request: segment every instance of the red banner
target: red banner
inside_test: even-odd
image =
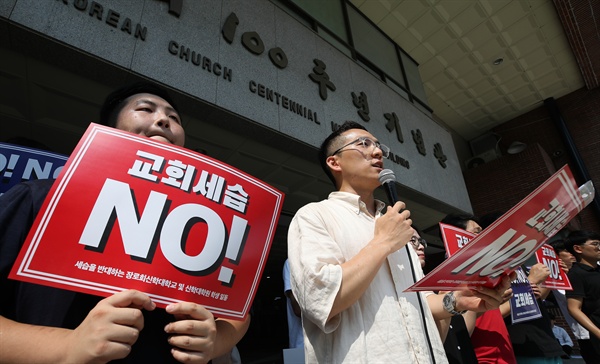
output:
[[[593,190],[584,197],[580,193],[568,166],[564,166],[539,187],[491,225],[471,240],[469,244],[450,257],[417,283],[407,289],[407,291],[432,290],[455,290],[480,286],[495,287],[503,275],[513,271],[522,264],[542,246],[546,240],[558,232],[593,199]]]
[[[160,307],[179,301],[198,302],[218,316],[240,319],[246,316],[256,292],[276,228],[283,201],[283,194],[259,180],[219,161],[183,148],[159,142],[111,128],[92,124],[86,132],[49,193],[11,272],[10,278],[103,296],[132,288],[148,293]]]
[[[553,248],[548,244],[544,244],[535,253],[538,262],[546,265],[550,271],[550,276],[542,283],[538,285],[541,287],[555,289],[572,290],[572,287],[566,273],[561,268],[559,264],[559,260]]]
[[[447,254],[450,256],[454,255],[458,250],[466,246],[476,235],[467,231],[451,225],[439,223],[441,233]]]

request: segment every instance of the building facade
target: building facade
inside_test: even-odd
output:
[[[287,225],[296,210],[307,203],[324,199],[333,188],[316,160],[318,146],[335,125],[349,119],[361,123],[383,143],[391,147],[392,154],[386,166],[394,171],[398,179],[399,192],[413,213],[413,219],[423,228],[430,228],[449,212],[486,213],[514,205],[522,196],[508,202],[501,196],[489,198],[489,190],[507,191],[497,178],[487,182],[485,190],[475,175],[489,176],[491,172],[514,173],[518,165],[527,166],[521,155],[508,161],[509,167],[495,167],[490,163],[463,173],[463,160],[458,157],[452,135],[446,128],[435,121],[417,85],[414,62],[406,54],[395,55],[399,60],[398,71],[381,76],[352,50],[339,44],[338,38],[314,28],[283,2],[264,0],[223,0],[189,1],[141,0],[129,1],[107,0],[2,0],[0,4],[0,53],[2,98],[0,102],[0,141],[28,138],[55,152],[69,154],[89,124],[97,119],[99,108],[106,94],[120,85],[142,79],[154,81],[171,89],[183,112],[187,148],[207,154],[244,171],[274,186],[286,194],[282,216],[255,304],[250,332],[240,345],[243,357],[277,357],[285,344],[285,300],[281,291],[281,270],[287,251],[286,245]],[[556,166],[540,153],[532,158],[548,168],[541,172],[524,176],[519,186],[543,181]],[[582,225],[598,229],[598,217],[591,212]],[[597,135],[592,115],[585,120]],[[597,162],[591,162],[595,178],[600,172]],[[511,134],[508,126],[495,132]],[[527,143],[544,143],[533,137]],[[596,104],[599,99],[597,92],[591,98]],[[594,158],[591,150],[586,158]]]

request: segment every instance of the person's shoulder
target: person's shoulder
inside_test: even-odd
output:
[[[32,180],[23,182],[21,183],[34,191],[46,192],[47,193],[50,189],[56,180],[54,179],[35,179],[37,180]]]
[[[46,196],[49,192],[55,180],[53,179],[37,179],[23,182],[17,185],[12,188],[7,193],[15,189],[15,193],[30,194],[34,202],[35,201],[44,200]]]
[[[49,191],[56,179],[36,179],[32,180],[24,181],[15,185],[7,191],[7,193],[16,190],[20,189],[25,190],[29,190],[34,192],[41,191]]]
[[[587,279],[589,279],[588,275],[588,271],[585,269],[585,265],[578,263],[573,263],[573,264],[567,275],[572,286],[573,286],[573,290],[569,290],[565,291],[565,295],[567,298],[581,295],[581,291]]]
[[[575,262],[574,262],[571,267],[567,273],[568,276],[576,274],[579,270],[580,271],[579,263]]]
[[[323,201],[309,203],[299,208],[292,218],[291,225],[294,226],[315,225],[321,225],[325,223],[331,214],[329,204],[327,200],[321,200]]]
[[[23,198],[27,196],[31,197],[34,201],[39,199],[43,199],[47,195],[55,180],[53,179],[42,179],[38,180],[34,180],[26,181],[16,184],[9,189],[1,196],[3,200],[18,200]]]
[[[303,206],[297,210],[296,215],[299,215],[307,213],[313,213],[320,210],[324,208],[330,204],[329,200],[325,199],[325,200],[318,201],[309,203]]]
[[[576,262],[575,262],[567,274],[569,277],[574,276],[585,274],[594,270],[594,268],[582,263]]]

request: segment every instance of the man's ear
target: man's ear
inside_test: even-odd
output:
[[[579,245],[573,245],[573,249],[577,254],[581,254],[582,252],[582,247]]]
[[[335,156],[330,156],[326,158],[326,163],[331,170],[334,171],[340,171],[341,169],[341,167],[338,162],[338,158]]]

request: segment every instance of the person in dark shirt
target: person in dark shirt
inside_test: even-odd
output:
[[[450,362],[459,364],[478,363],[516,364],[516,360],[506,326],[499,308],[482,313],[468,312],[462,315],[453,317],[444,346]],[[440,222],[454,226],[475,234],[481,233],[482,229],[476,217],[468,214],[449,214]]]
[[[134,290],[125,290],[105,298],[8,279],[8,274],[52,184],[53,180],[37,180],[19,184],[0,197],[0,286],[2,290],[0,297],[0,362],[47,363],[103,363],[118,359],[133,363],[150,362],[167,362],[206,363],[213,358],[230,351],[246,332],[250,317],[242,321],[217,319],[203,306],[190,302],[181,302],[168,305],[165,310],[159,309],[147,294]],[[150,83],[140,83],[117,90],[108,96],[100,112],[100,123],[166,143],[184,146],[185,135],[177,109],[166,91]]]
[[[579,347],[581,354],[587,363],[597,362],[600,357],[600,268],[598,264],[600,257],[600,233],[579,230],[570,232],[565,243],[567,250],[577,258],[568,273],[573,290],[566,292],[568,310],[572,317],[589,332],[590,340]]]
[[[550,274],[549,268],[543,263],[537,263],[528,270],[524,269],[532,288],[540,310],[541,317],[512,324],[510,316],[506,317],[505,320],[518,364],[519,363],[562,363],[561,357],[566,355],[561,346],[555,338],[552,329],[549,313],[543,302],[551,290],[547,288],[540,288],[538,285],[545,281]]]

